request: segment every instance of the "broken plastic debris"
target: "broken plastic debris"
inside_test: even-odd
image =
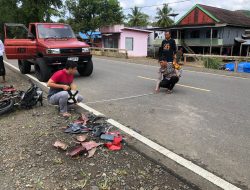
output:
[[[121,141],[122,141],[122,137],[120,136],[116,137],[115,136],[113,142],[109,142],[104,144],[109,150],[118,151],[116,150],[121,150],[122,146]]]
[[[76,138],[77,141],[82,142],[83,142],[87,139],[87,135],[78,135]]]
[[[65,155],[70,155],[72,157],[80,155],[84,155],[87,156],[88,155],[88,151],[82,146],[77,146],[73,148],[72,149],[72,150]]]
[[[87,158],[90,158],[94,156],[92,155],[94,155],[96,151],[96,147],[94,147],[94,148],[88,151],[88,155]]]
[[[63,150],[66,150],[68,147],[68,145],[60,141],[56,141],[53,145],[54,147],[59,148]]]
[[[79,120],[77,120],[73,123],[84,124],[82,125],[87,125],[87,122],[90,120],[87,118],[88,117],[83,114],[81,114],[81,116],[77,119]]]
[[[90,141],[88,142],[82,142],[81,144],[85,149],[86,147],[87,152],[88,151],[92,149],[101,145],[103,144],[101,143],[97,143],[94,141]]]

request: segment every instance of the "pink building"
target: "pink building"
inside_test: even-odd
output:
[[[138,29],[126,27],[123,25],[113,25],[115,26],[110,26],[102,27],[100,30],[102,34],[103,38],[102,40],[104,49],[105,48],[111,48],[126,49],[128,52],[128,56],[139,57],[143,57],[147,56],[148,38],[150,31]]]

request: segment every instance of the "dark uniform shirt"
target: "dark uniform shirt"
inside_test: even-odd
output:
[[[174,39],[170,38],[169,40],[166,39],[162,41],[161,49],[160,58],[160,62],[161,60],[169,62],[173,62],[174,58],[174,56],[176,53],[176,44]]]

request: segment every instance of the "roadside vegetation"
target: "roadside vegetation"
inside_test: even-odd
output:
[[[157,8],[156,16],[152,18],[138,7],[131,8],[129,13],[125,15],[121,6],[118,0],[97,0],[93,1],[85,0],[45,0],[41,1],[33,0],[0,0],[0,10],[1,14],[0,23],[0,33],[3,32],[4,23],[22,23],[26,25],[33,22],[61,22],[70,24],[75,32],[79,32],[94,31],[101,27],[106,25],[123,24],[132,27],[145,27],[149,25],[157,27],[166,27],[173,24],[173,20],[169,16],[173,11],[166,3],[162,8]]]

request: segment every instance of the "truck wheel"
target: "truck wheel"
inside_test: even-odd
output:
[[[78,66],[78,71],[81,76],[90,76],[92,74],[93,70],[93,64],[92,60],[89,60],[88,62],[83,65]]]
[[[26,60],[18,60],[18,63],[19,69],[22,74],[26,74],[30,73],[31,69],[31,66],[30,62],[29,62]]]
[[[35,74],[38,80],[42,82],[47,82],[51,76],[51,69],[45,62],[42,58],[38,58],[36,61],[35,66]]]

